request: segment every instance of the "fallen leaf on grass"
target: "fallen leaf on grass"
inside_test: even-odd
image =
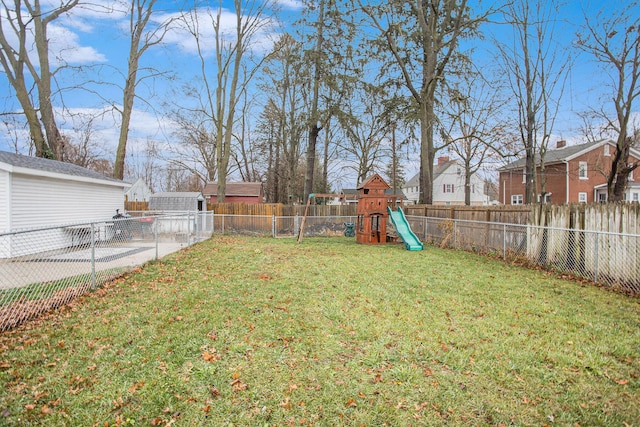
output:
[[[217,360],[221,359],[221,357],[215,350],[209,351],[204,351],[202,356],[204,360],[205,361],[211,363]]]
[[[627,379],[622,379],[618,380],[615,380],[616,383],[620,385],[625,385],[629,383],[630,381]]]
[[[349,398],[346,403],[345,405],[347,408],[350,407],[357,407],[357,403],[355,399],[351,398]]]
[[[291,398],[287,396],[284,401],[279,404],[280,407],[282,407],[287,410],[290,410],[292,406],[290,399]]]
[[[237,392],[247,390],[248,387],[247,384],[243,383],[238,379],[237,379],[233,381],[232,382],[231,384],[233,391]]]
[[[141,388],[146,384],[143,382],[136,382],[131,386],[129,387],[128,392],[132,394],[136,392],[137,392],[137,390]]]

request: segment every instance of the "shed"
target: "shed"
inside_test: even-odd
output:
[[[206,205],[204,196],[199,192],[162,192],[153,194],[149,198],[149,209],[157,211],[191,212],[200,211],[206,211]]]
[[[264,195],[263,184],[260,182],[226,182],[225,203],[235,203],[258,204],[264,202]],[[208,182],[203,190],[203,194],[209,203],[217,203],[217,182]]]
[[[130,184],[103,175],[94,171],[69,163],[0,151],[0,233],[25,229],[63,225],[74,223],[109,220],[115,214],[116,209],[124,209],[124,191]]]

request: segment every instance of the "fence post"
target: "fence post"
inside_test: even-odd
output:
[[[190,246],[191,244],[191,231],[192,233],[191,226],[191,212],[190,210],[187,214],[187,246]]]
[[[275,238],[276,238],[276,218],[275,214],[272,214],[272,237]]]
[[[506,249],[507,245],[506,240],[507,242],[506,233],[506,224],[507,223],[503,224],[503,259],[506,260]]]
[[[222,214],[221,221],[221,234],[224,235],[225,233],[225,214]]]
[[[599,258],[599,234],[597,231],[595,234],[595,241],[594,256],[595,260],[594,269],[594,282],[597,283],[598,281]]]
[[[425,215],[424,222],[424,242],[427,242],[428,240],[428,219]]]
[[[159,250],[158,227],[159,217],[156,217],[154,223],[154,230],[155,250],[155,260],[157,261],[159,257],[158,250]]]
[[[95,243],[96,239],[95,232],[95,224],[91,222],[91,290],[95,290],[97,285],[96,282],[95,259]],[[106,229],[105,232],[106,234]]]
[[[453,247],[456,248],[457,248],[457,220],[455,219],[453,219]]]

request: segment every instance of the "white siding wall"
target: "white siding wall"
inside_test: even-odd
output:
[[[123,209],[124,203],[124,191],[122,187],[50,178],[45,179],[32,176],[13,174],[12,180],[11,197],[12,210],[11,214],[13,230],[61,225],[73,223],[110,220],[116,209]]]
[[[10,218],[9,214],[10,208],[10,199],[9,184],[11,178],[9,172],[0,170],[0,233],[10,231]]]
[[[444,204],[448,202],[453,205],[463,205],[465,200],[464,191],[464,167],[453,165],[448,168],[434,180],[433,187],[433,203]],[[471,204],[487,204],[487,198],[484,194],[484,185],[481,179],[474,174],[471,178],[471,184],[475,186],[475,192],[471,192]],[[454,193],[443,193],[443,184],[454,184]],[[458,167],[460,170],[460,174],[457,173]]]

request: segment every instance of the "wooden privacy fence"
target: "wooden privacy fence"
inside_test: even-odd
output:
[[[410,205],[404,207],[405,215],[412,216],[493,223],[544,226],[548,227],[586,230],[615,233],[640,234],[640,205],[636,203],[604,204],[546,205],[453,206],[435,205]],[[207,210],[216,214],[246,216],[291,217],[305,215],[305,205],[265,204],[225,203],[207,204]],[[357,216],[357,205],[310,205],[307,215],[312,217],[349,216]],[[125,209],[130,212],[148,211],[148,202],[125,202]]]
[[[512,224],[527,224],[531,211],[531,206],[521,205],[470,206],[421,205],[411,205],[404,208],[406,215],[457,220],[477,221]]]
[[[216,214],[235,215],[272,216],[303,216],[305,212],[305,205],[287,205],[276,203],[269,204],[223,203],[209,204],[207,206],[207,210]],[[354,203],[350,205],[311,205],[307,214],[309,216],[355,216],[357,207]],[[125,210],[130,212],[143,211],[148,211],[148,202],[125,202]]]

